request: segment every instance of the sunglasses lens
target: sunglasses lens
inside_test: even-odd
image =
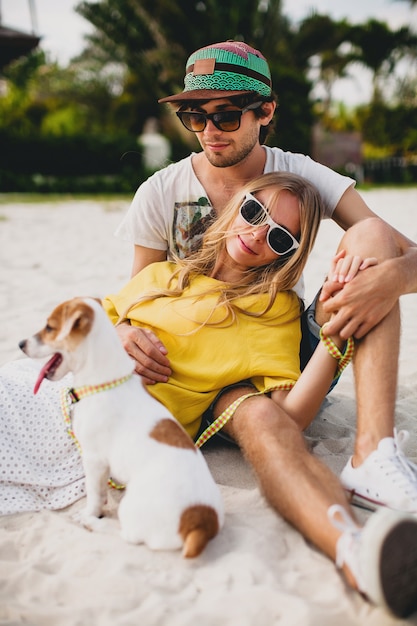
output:
[[[242,205],[240,209],[241,215],[245,221],[252,225],[258,225],[265,220],[265,211],[262,206],[253,200],[248,199]]]
[[[234,131],[238,129],[240,125],[241,111],[222,111],[224,112],[215,113],[212,118],[214,123],[216,127],[223,131],[228,132]]]
[[[205,117],[203,114],[191,112],[180,112],[178,114],[184,126],[189,130],[193,132],[201,132],[205,127]]]
[[[275,227],[270,230],[268,234],[268,240],[271,247],[275,252],[282,255],[291,250],[293,245],[293,241],[289,234],[280,228]]]

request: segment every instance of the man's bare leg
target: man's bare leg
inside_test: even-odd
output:
[[[354,466],[361,464],[370,453],[376,449],[382,438],[393,437],[397,382],[400,335],[400,311],[398,303],[391,312],[364,337],[356,342],[353,364],[357,410],[357,428],[353,461]],[[358,223],[346,232],[339,246],[339,250],[345,250],[349,254],[363,257],[376,257],[379,262],[397,256],[398,252],[391,234],[383,222],[376,219],[369,219]],[[322,305],[318,300],[316,310],[316,320],[320,326],[327,320]]]
[[[400,338],[400,309],[398,301],[380,322],[373,326],[369,332],[357,340],[353,362],[357,411],[356,434],[353,454],[341,472],[340,479],[352,502],[373,510],[381,506],[417,514],[417,468],[407,459],[402,450],[403,435],[395,434],[395,416]],[[385,261],[388,273],[390,268],[389,261],[400,253],[389,229],[380,219],[372,218],[358,223],[346,232],[339,247],[349,255],[361,258],[374,257],[381,263]],[[339,315],[339,322],[345,327],[344,334],[349,334],[349,308],[356,309],[358,284],[354,287],[355,278],[351,284],[346,283],[337,299],[337,304],[344,303],[340,312],[333,311],[332,324]],[[372,281],[372,267],[359,272],[360,295],[368,314],[372,316],[372,301],[367,299],[367,287]],[[319,301],[316,310],[316,320],[321,326],[326,320],[324,312],[332,308],[331,299],[323,303]],[[357,325],[352,312],[353,322],[350,327]],[[357,333],[363,334],[359,325]]]
[[[340,482],[328,468],[308,451],[302,433],[291,418],[267,396],[255,396],[246,399],[237,409],[231,420],[223,427],[223,431],[234,439],[253,468],[265,497],[274,509],[334,561],[336,553],[336,543],[341,534],[331,523],[328,517],[328,509],[333,504],[341,504],[352,517],[351,510]],[[238,397],[251,392],[252,388],[239,388],[226,392],[215,405],[215,418]]]
[[[399,513],[387,509],[372,515],[362,530],[355,522],[340,482],[324,464],[307,450],[301,431],[289,416],[272,400],[265,396],[254,396],[245,399],[238,407],[232,418],[222,429],[229,435],[234,438],[253,467],[261,488],[270,505],[285,519],[301,532],[303,536],[335,561],[343,571],[349,584],[363,593],[373,602],[386,608],[402,617],[411,614],[417,607],[417,520],[412,516],[405,517]],[[240,388],[227,391],[216,403],[215,418],[238,397],[253,389]],[[335,525],[335,516],[331,513],[337,513],[339,525]]]

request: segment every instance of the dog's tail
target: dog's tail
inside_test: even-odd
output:
[[[182,513],[180,521],[179,532],[183,539],[183,556],[187,558],[192,558],[198,556],[204,549],[207,543],[218,533],[219,527],[219,521],[217,513],[214,508],[206,505],[195,505],[188,508]]]

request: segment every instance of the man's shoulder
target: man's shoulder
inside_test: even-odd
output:
[[[192,167],[191,163],[193,154],[191,154],[175,162],[172,162],[156,172],[151,176],[149,180],[154,179],[163,178],[173,176],[177,176],[180,172],[184,172],[187,170],[191,171]]]
[[[144,181],[141,184],[138,190],[141,200],[149,196],[152,198],[158,197],[162,194],[164,196],[168,193],[172,193],[176,195],[181,187],[190,187],[195,185],[195,177],[193,173],[192,162],[192,153],[179,161],[172,163],[157,171]]]
[[[284,150],[278,147],[264,146],[267,155],[266,164],[267,168],[271,171],[283,169],[288,169],[290,165],[299,163],[307,159],[306,155],[300,153],[296,153]]]

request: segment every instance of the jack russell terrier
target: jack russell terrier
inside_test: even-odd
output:
[[[34,389],[35,394],[43,379],[58,380],[71,371],[73,375],[73,388],[62,391],[62,405],[69,432],[82,452],[86,481],[87,505],[81,516],[82,523],[91,530],[99,530],[107,497],[107,484],[110,476],[127,488],[118,509],[122,538],[131,543],[143,543],[156,550],[183,549],[184,557],[195,557],[201,553],[209,540],[217,534],[224,522],[222,498],[204,458],[184,429],[165,407],[147,392],[139,376],[135,374],[133,362],[123,348],[116,331],[98,300],[91,298],[75,298],[58,305],[48,318],[46,326],[32,337],[20,342],[19,347],[31,358],[51,357],[41,370]]]

